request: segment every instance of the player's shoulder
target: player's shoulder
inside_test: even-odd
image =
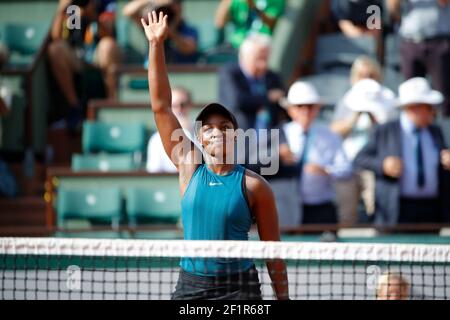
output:
[[[262,195],[266,195],[272,193],[271,187],[265,178],[251,170],[247,169],[245,169],[245,183],[247,190],[248,190],[253,194]]]

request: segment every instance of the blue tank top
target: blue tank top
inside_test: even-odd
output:
[[[248,235],[252,222],[252,216],[243,192],[243,180],[246,169],[239,165],[226,175],[218,175],[211,171],[206,165],[202,164],[197,168],[190,181],[181,202],[183,227],[184,227],[184,240],[248,240]],[[181,259],[181,267],[188,272],[204,276],[213,276],[239,272],[248,270],[253,264],[251,259],[186,258]]]

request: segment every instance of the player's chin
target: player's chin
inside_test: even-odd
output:
[[[207,150],[210,155],[214,157],[223,157],[223,159],[225,159],[227,154],[228,153],[226,148],[225,145],[220,145],[222,146],[216,145]]]

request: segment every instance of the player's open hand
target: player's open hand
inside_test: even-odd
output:
[[[163,14],[163,12],[159,12],[159,18],[154,10],[148,14],[148,25],[143,18],[141,22],[144,28],[145,33],[147,38],[149,42],[156,43],[162,43],[167,38],[169,31],[168,20],[168,16]]]

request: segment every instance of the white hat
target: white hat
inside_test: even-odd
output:
[[[357,82],[346,94],[343,99],[344,104],[351,110],[357,112],[370,112],[375,114],[379,111],[390,110],[394,109],[398,102],[393,91],[381,85],[377,81],[370,79],[364,79]]]
[[[310,105],[321,104],[323,103],[317,91],[313,85],[306,82],[298,81],[291,85],[289,90],[287,98],[281,100],[280,105],[286,108],[292,105]]]
[[[399,86],[399,106],[402,107],[407,105],[420,103],[432,105],[437,105],[441,104],[444,100],[443,94],[438,91],[433,90],[428,82],[425,78],[418,77],[407,80]]]

